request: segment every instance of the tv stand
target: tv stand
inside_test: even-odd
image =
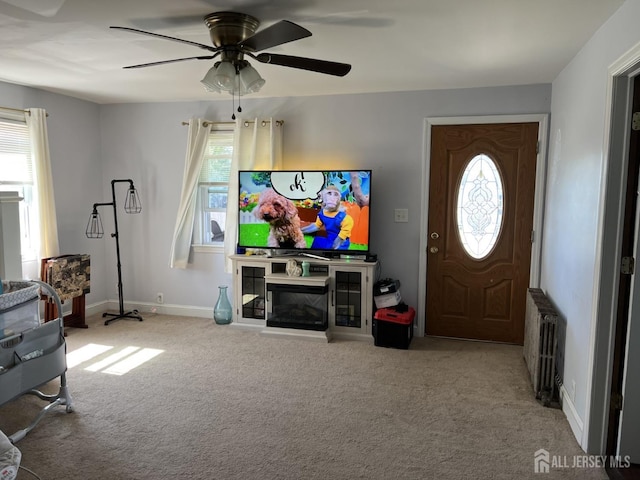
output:
[[[331,256],[310,253],[305,251],[289,250],[273,250],[266,256],[271,258],[294,257],[306,257],[324,261],[333,259]]]
[[[306,257],[311,258],[318,260],[326,261],[330,261],[333,259],[332,258],[325,256],[323,256],[306,252],[304,252],[299,255]]]
[[[329,258],[305,252],[297,252],[296,256],[282,256],[268,257],[252,255],[231,255],[234,266],[234,287],[233,291],[234,317],[231,326],[256,330],[264,334],[309,339],[326,342],[334,338],[347,338],[368,341],[372,341],[373,293],[377,263],[351,259]],[[289,303],[326,313],[326,328],[317,327],[313,330],[306,326],[295,327],[296,317],[293,312],[290,321],[282,316],[281,304]],[[286,263],[294,258],[298,263],[309,262],[310,276],[289,276],[286,272]]]

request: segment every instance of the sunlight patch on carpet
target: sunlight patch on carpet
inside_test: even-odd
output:
[[[86,371],[105,373],[115,375],[123,375],[137,367],[149,361],[160,354],[164,352],[164,350],[149,348],[143,348],[135,346],[130,346],[119,349],[110,355],[95,362],[85,368]],[[67,368],[69,369],[91,360],[115,348],[111,346],[90,343],[76,350],[67,354]]]
[[[94,372],[99,371],[111,365],[132,354],[136,351],[140,349],[140,347],[130,346],[123,349],[111,355],[106,358],[91,365],[85,368],[85,370]]]
[[[113,348],[112,346],[108,346],[90,343],[74,351],[67,354],[67,368],[70,369],[99,355]]]
[[[101,372],[116,375],[122,375],[150,360],[165,351],[163,350],[148,348],[144,348]]]

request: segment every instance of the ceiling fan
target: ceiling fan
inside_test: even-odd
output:
[[[282,20],[256,33],[260,24],[259,20],[251,15],[235,12],[215,12],[204,16],[203,20],[209,30],[213,46],[133,28],[116,26],[110,28],[146,35],[187,44],[212,52],[208,55],[187,57],[128,66],[123,68],[139,68],[191,60],[210,60],[220,56],[220,61],[215,63],[201,81],[209,91],[225,91],[240,95],[257,92],[265,82],[245,58],[246,56],[263,63],[295,68],[336,76],[344,76],[351,70],[351,65],[342,63],[309,58],[261,52],[266,49],[311,36],[311,32],[297,24],[286,20]]]

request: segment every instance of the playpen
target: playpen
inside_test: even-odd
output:
[[[66,382],[66,347],[63,320],[62,316],[47,322],[41,320],[39,310],[40,294],[42,290],[46,290],[46,295],[55,301],[58,312],[62,312],[61,302],[55,290],[48,284],[38,281],[6,281],[2,282],[2,294],[0,294],[0,406],[26,394],[34,395],[48,403],[28,426],[8,436],[9,440],[14,444],[30,432],[49,411],[58,406],[65,406],[67,412],[72,412],[72,402]],[[41,386],[58,378],[61,384],[56,394],[46,394],[37,389]]]

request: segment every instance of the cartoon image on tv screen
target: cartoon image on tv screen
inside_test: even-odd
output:
[[[239,175],[239,246],[251,248],[268,248],[330,250],[350,250],[369,251],[369,229],[370,171],[242,171]]]
[[[267,246],[272,248],[276,247],[287,248],[305,248],[307,245],[305,241],[297,208],[291,200],[277,193],[271,188],[267,188],[260,194],[257,207],[254,211],[257,218],[269,224],[269,232],[267,242]]]

